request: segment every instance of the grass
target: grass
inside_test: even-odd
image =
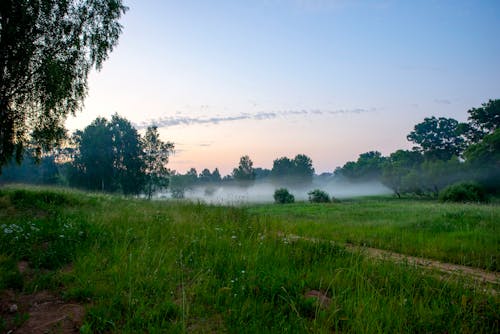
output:
[[[152,202],[58,190],[36,189],[4,189],[0,193],[0,265],[0,289],[10,288],[27,293],[42,289],[57,290],[65,299],[87,304],[87,314],[81,333],[236,332],[241,333],[312,332],[316,333],[457,332],[486,333],[499,331],[499,297],[489,295],[465,282],[442,281],[427,272],[408,265],[373,260],[328,242],[289,241],[278,232],[302,234],[336,240],[334,222],[346,217],[361,230],[377,231],[387,225],[393,228],[398,219],[402,225],[407,217],[419,234],[413,215],[433,207],[433,217],[440,217],[438,208],[429,203],[412,204],[404,203],[370,201],[323,205],[301,204],[281,206],[269,205],[240,208],[178,202]],[[483,225],[483,217],[498,216],[497,207],[477,207],[477,216],[471,213],[468,206],[446,206],[442,213],[455,214],[462,212],[476,229],[486,225],[486,234],[492,234],[488,219]],[[15,263],[22,259],[40,269],[31,281],[18,275]],[[326,308],[304,295],[311,290],[316,290],[329,297],[330,303]],[[25,241],[24,237],[33,224],[38,230]],[[71,261],[73,270],[60,270]],[[12,240],[13,232],[4,232],[16,229],[18,239]],[[499,256],[496,248],[490,256]],[[447,239],[444,230],[441,237]]]
[[[264,205],[254,206],[249,209],[254,214],[266,216],[280,224],[284,230],[301,236],[319,238],[388,250],[404,254],[423,257],[496,271],[500,271],[500,207],[496,205],[462,204],[440,203],[432,201],[391,199],[385,198],[369,198],[363,200],[326,204],[299,203],[291,205]]]

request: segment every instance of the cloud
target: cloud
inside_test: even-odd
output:
[[[434,99],[434,102],[438,104],[451,104],[451,101],[447,99]]]
[[[251,113],[242,113],[237,115],[204,117],[191,117],[179,115],[161,117],[138,123],[134,123],[134,126],[138,129],[144,129],[151,125],[155,125],[158,127],[169,127],[183,125],[187,126],[191,125],[210,124],[217,124],[225,122],[230,122],[246,120],[265,120],[274,119],[279,117],[296,116],[329,115],[358,114],[375,111],[376,108],[367,109],[357,108],[355,109],[323,110],[319,109],[305,110],[307,109],[297,110],[284,110],[267,112]]]

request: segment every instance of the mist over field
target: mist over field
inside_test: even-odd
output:
[[[315,189],[320,189],[326,192],[335,198],[340,199],[364,196],[381,195],[393,194],[391,190],[380,183],[376,181],[357,183],[353,183],[348,181],[332,179],[328,181],[322,181],[316,180],[311,184],[306,186],[280,185],[267,181],[259,181],[247,186],[241,186],[233,183],[227,184],[202,185],[196,186],[184,193],[186,199],[214,204],[234,204],[257,203],[267,203],[274,202],[273,194],[277,188],[287,188],[294,196],[296,201],[308,201],[308,192]],[[159,193],[156,198],[170,198],[170,193]]]

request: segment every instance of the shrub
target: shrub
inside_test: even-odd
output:
[[[316,190],[313,190],[308,193],[310,203],[326,203],[330,202],[330,197],[326,192],[319,189],[314,189]]]
[[[447,187],[440,193],[439,198],[440,202],[486,202],[487,198],[486,193],[483,187],[478,184],[470,182],[463,182],[451,185]]]
[[[280,188],[275,191],[274,196],[275,203],[282,204],[289,203],[293,203],[295,200],[294,196],[285,188]]]

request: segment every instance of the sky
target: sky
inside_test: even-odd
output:
[[[136,0],[123,0],[129,9],[121,21],[123,29],[119,42],[99,72],[93,71],[89,78],[89,93],[82,111],[65,122],[69,130],[83,129],[99,116],[109,118],[116,113],[128,119],[143,133],[148,125],[157,124],[162,140],[175,143],[175,153],[170,159],[168,167],[182,173],[194,166],[197,170],[219,168],[222,175],[230,174],[242,155],[249,155],[255,167],[272,168],[273,160],[285,156],[292,158],[299,153],[310,156],[317,173],[330,172],[364,152],[375,150],[387,155],[398,149],[410,149],[413,145],[405,139],[416,124],[431,116],[450,117],[466,122],[468,110],[492,99],[500,98],[500,1],[378,0]]]

